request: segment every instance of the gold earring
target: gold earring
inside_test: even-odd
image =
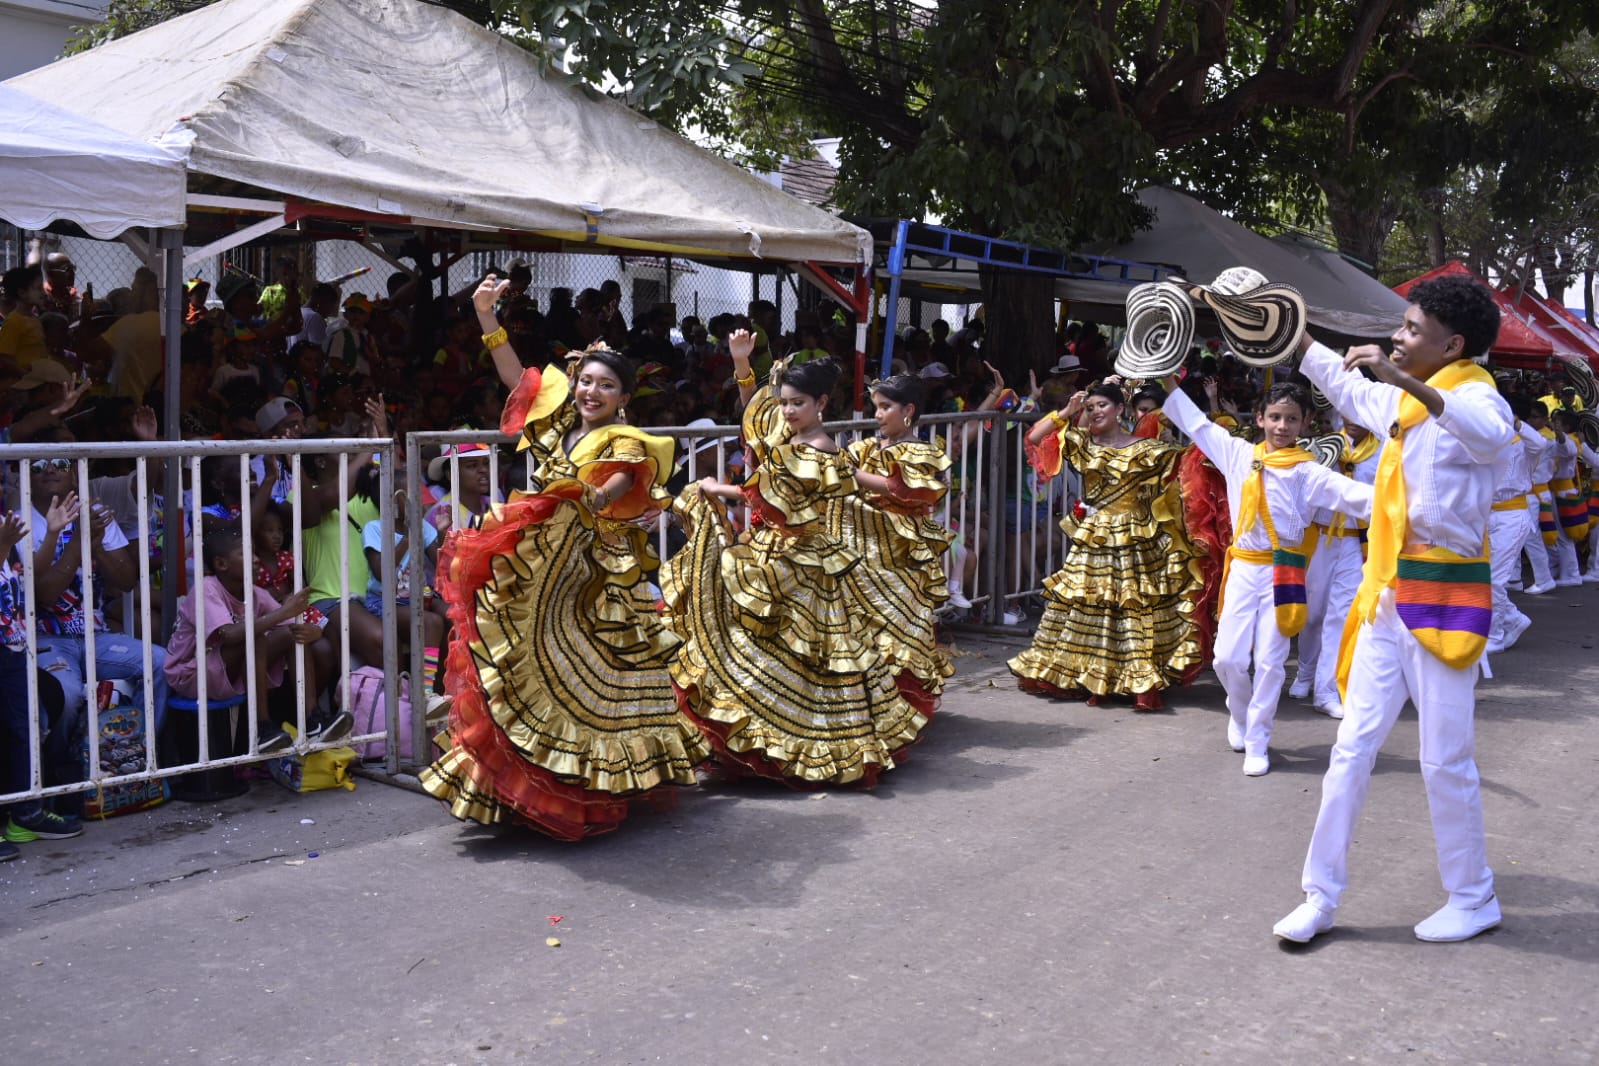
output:
[[[627,415],[625,405],[619,408],[618,418],[620,422],[627,423]]]

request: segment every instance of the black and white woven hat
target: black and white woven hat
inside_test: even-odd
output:
[[[1345,444],[1344,438],[1339,433],[1311,438],[1302,438],[1297,442],[1300,447],[1313,454],[1317,463],[1332,470],[1338,470]]]
[[[1573,358],[1562,362],[1566,376],[1576,391],[1578,397],[1587,411],[1599,410],[1599,382],[1595,378],[1594,372],[1584,358]]]
[[[1177,284],[1163,281],[1137,285],[1126,299],[1127,332],[1114,361],[1114,369],[1127,380],[1160,378],[1173,373],[1183,365],[1192,345],[1195,327],[1195,308],[1187,292]]]
[[[1254,366],[1267,367],[1282,363],[1294,354],[1305,326],[1306,312],[1302,295],[1293,286],[1271,283],[1259,272],[1247,267],[1234,267],[1223,272],[1208,286],[1191,285],[1188,290],[1193,299],[1205,305],[1216,315],[1222,335],[1231,351],[1241,360]]]

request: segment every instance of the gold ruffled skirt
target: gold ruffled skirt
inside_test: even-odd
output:
[[[949,591],[941,557],[953,539],[949,531],[930,518],[884,510],[852,496],[834,510],[829,533],[859,554],[863,561],[844,576],[845,589],[864,617],[872,618],[877,649],[896,674],[903,675],[901,686],[925,714],[932,710],[954,668],[936,640],[935,612],[948,601]]]
[[[691,532],[688,544],[663,569],[662,586],[671,617],[684,642],[670,670],[684,707],[706,732],[720,757],[747,772],[796,784],[873,784],[880,773],[894,767],[894,753],[913,743],[928,719],[900,695],[893,674],[858,617],[853,617],[841,582],[860,562],[860,557],[823,533],[787,535],[763,526],[743,541],[735,539],[720,508],[690,484],[674,506]]]
[[[667,668],[680,642],[664,623],[639,569],[636,531],[596,518],[577,500],[544,494],[518,496],[475,528],[452,533],[440,557],[440,585],[455,624],[445,680],[453,699],[447,753],[421,775],[426,791],[447,803],[455,817],[491,824],[510,818],[562,839],[578,839],[613,829],[627,814],[631,800],[662,785],[694,785],[694,769],[711,755],[705,736],[680,712]]]
[[[1070,519],[1062,524],[1073,540],[1061,569],[1044,581],[1045,612],[1029,648],[1008,662],[1024,688],[1078,693],[1131,695],[1163,689],[1189,681],[1204,663],[1197,618],[1204,585],[1198,551],[1183,536],[1180,524],[1158,523],[1126,513],[1099,512],[1079,524]]]

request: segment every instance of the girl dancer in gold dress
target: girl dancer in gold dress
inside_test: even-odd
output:
[[[894,763],[892,754],[915,741],[927,718],[901,696],[892,668],[877,649],[873,619],[860,617],[843,585],[863,557],[839,538],[836,512],[856,489],[854,471],[821,421],[840,370],[827,360],[774,370],[772,383],[758,391],[749,360],[754,338],[739,330],[729,338],[737,379],[746,405],[742,430],[757,467],[741,487],[706,479],[685,489],[674,506],[690,532],[689,544],[668,564],[661,584],[676,628],[685,640],[671,671],[685,711],[702,726],[728,770],[779,779],[797,786],[858,783],[869,786]],[[735,538],[725,507],[747,502],[753,513],[753,532]]]
[[[1027,437],[1028,455],[1041,474],[1054,477],[1068,461],[1083,477],[1083,498],[1060,523],[1071,542],[1061,569],[1045,580],[1045,611],[1031,646],[1008,663],[1023,690],[1057,698],[1084,699],[1093,706],[1109,695],[1133,695],[1137,710],[1160,710],[1162,689],[1188,681],[1202,665],[1199,629],[1203,585],[1202,552],[1186,538],[1176,468],[1183,449],[1151,439],[1134,438],[1119,423],[1125,399],[1118,384],[1109,382],[1075,394],[1064,409],[1040,420]]]
[[[669,804],[673,797],[666,785],[691,785],[711,750],[697,728],[679,711],[666,669],[680,642],[661,620],[639,562],[651,556],[645,525],[667,498],[661,487],[672,472],[673,444],[625,425],[622,414],[635,385],[631,367],[619,354],[600,347],[581,354],[572,387],[559,369],[524,370],[492,313],[507,284],[490,276],[473,296],[500,378],[513,389],[502,416],[502,432],[521,434],[537,461],[538,493],[516,493],[470,528],[451,532],[440,555],[438,583],[455,626],[448,656],[446,683],[453,700],[447,753],[421,775],[426,790],[447,803],[455,817],[483,822],[521,821],[559,839],[574,840],[615,829],[641,794]]]

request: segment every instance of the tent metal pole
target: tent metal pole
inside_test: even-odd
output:
[[[886,308],[884,314],[883,347],[879,373],[882,378],[890,377],[895,337],[898,326],[898,302],[901,286],[908,234],[910,224],[908,220],[900,220],[896,225],[895,236],[887,257],[886,272],[889,278],[889,288]]]
[[[181,350],[186,292],[184,285],[183,228],[169,228],[153,232],[154,244],[160,250],[164,279],[161,316],[164,345],[164,409],[163,416],[164,440],[181,441]],[[159,629],[161,641],[165,642],[176,619],[179,579],[184,562],[176,552],[181,540],[181,463],[173,458],[164,463],[163,504],[163,548],[162,609]]]

